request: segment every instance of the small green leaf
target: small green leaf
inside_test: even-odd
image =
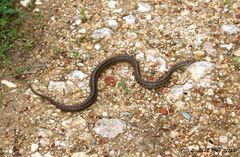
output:
[[[118,82],[117,87],[122,87],[123,85],[123,83],[122,82]]]
[[[235,56],[233,59],[234,61],[240,64],[240,56]]]

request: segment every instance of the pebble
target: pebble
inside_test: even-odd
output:
[[[27,7],[26,8],[30,6],[32,2],[31,0],[21,0],[20,3],[23,7]]]
[[[43,157],[39,152],[35,152],[35,153],[30,156],[32,157]]]
[[[53,157],[49,151],[48,153],[44,154],[44,157]]]
[[[192,119],[191,115],[187,112],[183,112],[181,113],[184,118],[190,121]]]
[[[235,57],[236,56],[240,56],[240,49],[239,49],[235,51],[234,52]]]
[[[97,44],[93,47],[97,50],[99,50],[101,47],[101,45]]]
[[[85,79],[88,75],[87,75],[84,73],[78,70],[75,70],[69,74],[67,75],[69,76],[67,76],[69,80],[76,81],[77,80],[81,80]]]
[[[116,5],[117,3],[118,5],[118,1],[112,0],[110,0],[108,3],[108,7],[112,9],[114,9]]]
[[[232,24],[225,24],[221,26],[221,30],[226,33],[231,35],[234,34],[238,34],[236,33],[240,32],[240,28],[239,28],[236,26]]]
[[[137,11],[140,12],[150,12],[152,9],[152,7],[147,3],[140,2],[138,3],[138,7]]]
[[[137,52],[139,53],[135,56],[137,60],[143,60],[144,58],[144,53],[140,51],[141,52]]]
[[[108,28],[100,28],[102,29],[98,29],[93,32],[91,37],[95,39],[99,39],[111,36],[112,34],[112,30],[111,30]]]
[[[126,35],[126,37],[132,39],[136,39],[137,38],[137,34],[134,32],[127,32]]]
[[[108,19],[108,24],[112,29],[116,30],[118,28],[118,24],[116,20],[114,19],[110,19],[109,21]]]
[[[54,92],[58,92],[63,94],[66,93],[71,93],[72,90],[68,87],[64,81],[50,81],[49,83],[48,90]]]
[[[171,131],[170,134],[171,139],[172,138],[176,138],[179,134],[179,132],[175,131]]]
[[[201,58],[205,56],[205,52],[201,50],[197,50],[199,51],[195,51],[193,52],[195,56],[196,55],[197,57],[201,57]]]
[[[133,15],[129,15],[124,17],[123,18],[127,24],[131,25],[135,24],[135,21],[136,19]]]
[[[81,29],[77,32],[84,34],[88,31],[87,30],[83,28],[84,29]]]
[[[231,98],[227,98],[225,99],[227,103],[227,104],[232,105],[233,105],[233,102]]]
[[[172,88],[171,89],[169,94],[170,94],[169,96],[173,99],[175,100],[180,99],[181,99],[184,93],[184,91],[188,91],[189,90],[194,86],[190,83],[186,83],[183,85],[179,85]]]
[[[89,157],[89,155],[88,155],[84,152],[76,152],[74,153],[73,153],[71,157]]]
[[[99,120],[98,120],[93,129],[95,132],[103,137],[110,138],[114,138],[118,136],[119,134],[123,133],[126,128],[126,125],[124,121],[117,119],[108,119],[104,118]]]
[[[77,128],[82,127],[83,128],[87,125],[86,120],[80,117],[78,118],[72,118],[62,121],[61,125],[62,123],[62,127],[63,126],[66,128]]]
[[[195,80],[196,81],[198,81],[206,75],[208,71],[209,71],[215,66],[211,63],[206,61],[198,61],[200,62],[196,62],[187,67],[187,72],[188,70],[191,74],[191,78]]]
[[[40,0],[36,0],[35,3],[35,5],[42,5],[42,2]]]
[[[211,42],[205,42],[203,46],[205,51],[208,53],[206,54],[209,54],[211,56],[216,56],[217,55],[217,51],[216,50],[213,46],[213,43]]]
[[[219,138],[219,142],[221,143],[225,143],[224,144],[228,142],[228,137],[226,136],[220,136]]]
[[[5,85],[9,88],[16,88],[17,86],[17,85],[11,82],[6,80],[2,80],[1,83],[1,84]]]
[[[35,152],[38,148],[39,147],[38,144],[32,144],[31,147],[31,152]]]

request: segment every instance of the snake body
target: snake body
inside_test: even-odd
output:
[[[89,83],[90,89],[90,93],[88,97],[82,103],[78,103],[73,105],[66,105],[62,103],[60,103],[56,101],[50,97],[46,95],[44,95],[34,90],[32,86],[30,84],[30,88],[33,92],[35,94],[47,100],[58,108],[64,111],[78,111],[83,110],[89,107],[96,101],[97,97],[98,90],[97,86],[98,82],[98,79],[103,71],[111,66],[121,62],[126,62],[130,64],[134,69],[134,76],[136,81],[143,87],[149,89],[154,89],[159,88],[168,84],[170,80],[172,75],[178,68],[189,65],[196,61],[195,59],[191,59],[180,62],[179,62],[170,68],[168,72],[164,76],[159,78],[158,80],[154,82],[150,82],[145,80],[141,77],[141,74],[139,64],[135,58],[129,55],[125,54],[121,55],[120,55],[109,58],[100,63],[94,70],[91,75]]]

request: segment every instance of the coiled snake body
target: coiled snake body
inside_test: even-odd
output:
[[[154,89],[159,88],[166,85],[170,80],[172,75],[178,68],[189,65],[196,61],[195,59],[186,60],[178,63],[171,67],[164,77],[160,77],[157,81],[153,82],[151,82],[144,80],[141,76],[141,74],[139,64],[135,58],[129,55],[125,54],[123,55],[119,55],[105,60],[98,65],[94,70],[91,75],[89,83],[90,89],[90,93],[88,97],[81,103],[76,104],[72,105],[67,105],[60,103],[56,101],[50,97],[42,94],[34,90],[32,86],[30,84],[30,88],[33,92],[35,94],[47,100],[58,108],[64,111],[78,111],[83,110],[89,107],[96,101],[97,97],[98,89],[97,87],[98,79],[101,73],[107,68],[120,62],[126,62],[130,64],[134,69],[134,76],[136,80],[139,84],[145,88],[150,89]]]

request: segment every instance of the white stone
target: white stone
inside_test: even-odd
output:
[[[224,24],[221,26],[221,30],[226,33],[229,34],[238,34],[236,33],[240,32],[240,28],[239,28],[236,26],[232,24]]]
[[[226,98],[226,100],[227,104],[232,105],[233,105],[233,102],[231,98]]]
[[[211,56],[216,56],[217,52],[215,48],[213,47],[213,43],[209,42],[205,42],[203,46],[204,46],[204,49],[207,53],[208,54]]]
[[[44,157],[53,157],[49,151],[48,153],[44,154]]]
[[[239,49],[235,51],[234,52],[235,57],[236,56],[240,56],[240,49]]]
[[[71,89],[67,86],[65,82],[61,81],[50,81],[49,83],[48,90],[54,92],[63,93],[61,94],[67,93],[71,93]]]
[[[127,15],[129,16],[124,16],[123,18],[127,24],[131,24],[129,25],[135,24],[135,22],[136,18],[132,15]]]
[[[31,5],[32,1],[30,0],[21,0],[20,3],[23,7],[29,7]]]
[[[186,83],[183,85],[179,85],[172,88],[171,89],[169,94],[170,98],[175,100],[179,99],[183,96],[184,92],[185,91],[186,91],[190,90],[193,86],[192,84],[187,82],[188,83]]]
[[[55,141],[55,146],[62,147],[62,148],[66,148],[67,142],[65,141],[57,141],[59,140]]]
[[[92,38],[97,39],[98,39],[111,36],[112,34],[112,30],[111,30],[108,28],[103,28],[95,30],[92,34]]]
[[[198,61],[200,62],[196,62],[187,67],[187,72],[188,70],[191,74],[191,78],[197,81],[204,77],[207,73],[207,72],[211,70],[214,66],[212,63],[205,61]]]
[[[151,20],[152,19],[152,15],[151,14],[147,14],[149,15],[146,15],[145,19],[146,17],[146,20]]]
[[[41,128],[40,128],[38,132],[38,136],[45,137],[43,138],[51,137],[53,135],[52,131],[47,129]]]
[[[132,39],[136,39],[137,38],[137,34],[134,32],[127,32],[126,35],[126,37]]]
[[[109,116],[107,112],[103,112],[102,115],[104,117],[108,117]]]
[[[219,138],[219,142],[222,143],[227,143],[228,141],[228,137],[226,136],[220,136]]]
[[[108,24],[111,28],[115,30],[116,29],[118,28],[118,24],[116,20],[114,19],[110,19],[109,21],[108,19]]]
[[[171,131],[170,136],[172,138],[176,138],[179,134],[179,132],[175,131]]]
[[[86,125],[87,124],[85,119],[84,119],[80,117],[78,118],[72,118],[65,120],[61,123],[63,127],[64,126],[66,128],[84,128]]]
[[[31,144],[31,152],[35,152],[38,148],[39,147],[38,144]]]
[[[119,135],[117,134],[123,133],[126,128],[126,125],[124,121],[116,119],[108,119],[104,118],[97,121],[99,122],[96,123],[94,128],[93,129],[95,132],[103,137],[112,138],[114,138]]]
[[[77,19],[75,22],[76,25],[80,25],[82,21],[80,20],[82,19]]]
[[[87,30],[83,28],[84,29],[81,29],[77,32],[84,34],[85,34]]]
[[[37,152],[33,154],[32,153],[31,157],[44,157],[38,152]]]
[[[101,47],[101,45],[97,44],[93,47],[97,50],[99,50]]]
[[[108,3],[108,7],[112,9],[114,9],[116,5],[118,2],[114,0],[110,0]]]
[[[75,70],[69,74],[67,75],[69,76],[67,76],[69,80],[76,81],[77,80],[81,80],[85,79],[88,75],[84,74],[84,73],[78,70]]]
[[[138,3],[138,7],[137,11],[140,12],[150,12],[152,9],[152,7],[147,3],[140,2]]]
[[[144,58],[144,53],[140,51],[136,56],[136,59],[139,60],[143,60]]]
[[[88,157],[90,156],[85,153],[87,152],[76,152],[74,153],[73,153],[71,157]]]
[[[36,0],[35,3],[35,5],[42,5],[42,2],[40,0]]]
[[[9,88],[16,88],[17,86],[17,85],[11,82],[6,80],[2,80],[1,83],[1,84],[5,85]]]

